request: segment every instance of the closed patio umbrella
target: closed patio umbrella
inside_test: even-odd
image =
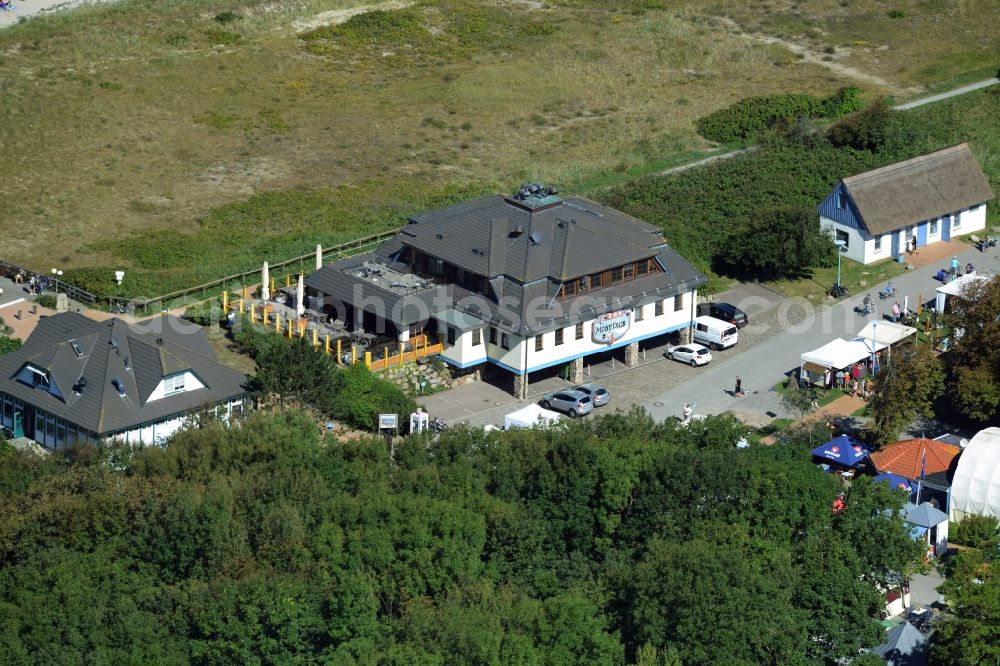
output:
[[[262,269],[262,284],[261,288],[262,294],[262,299],[266,301],[270,299],[271,296],[269,287],[270,281],[268,261],[264,261]]]
[[[304,277],[300,273],[297,286],[296,310],[296,314],[300,316],[304,315],[305,310],[304,299]]]
[[[320,244],[317,244],[316,248],[315,263],[315,267],[317,271],[322,267],[322,249]]]

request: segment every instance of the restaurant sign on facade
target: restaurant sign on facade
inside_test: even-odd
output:
[[[628,310],[621,310],[600,315],[594,322],[592,328],[592,341],[597,344],[605,344],[610,345],[623,338],[628,331],[630,327],[632,315],[632,311]]]

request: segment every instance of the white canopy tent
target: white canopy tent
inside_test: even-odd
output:
[[[991,427],[980,431],[969,442],[960,455],[951,486],[951,501],[950,512],[952,520],[957,521],[968,515],[977,515],[992,516],[1000,519],[1000,428]]]
[[[532,403],[516,411],[509,414],[504,417],[504,427],[508,429],[520,427],[521,428],[532,428],[538,426],[549,426],[557,423],[562,419],[562,415],[557,412],[545,409],[536,404]]]
[[[935,309],[940,313],[944,313],[948,296],[957,296],[961,297],[963,292],[969,285],[990,280],[987,276],[975,274],[966,274],[959,277],[938,288],[936,292]]]
[[[836,369],[845,368],[856,362],[867,358],[871,352],[870,348],[863,341],[855,340],[849,341],[838,338],[817,349],[800,355],[802,363],[811,363],[825,368]]]
[[[869,352],[881,350],[896,344],[916,334],[917,329],[893,322],[883,321],[881,322],[870,322],[861,330],[853,341],[859,341],[865,344]]]

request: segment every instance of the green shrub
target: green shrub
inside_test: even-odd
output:
[[[401,423],[405,423],[406,417],[417,408],[412,399],[406,397],[396,385],[375,375],[362,364],[356,364],[340,372],[344,377],[344,384],[333,400],[333,416],[350,424],[354,427],[363,430],[375,430],[379,413],[393,413],[399,415]]]
[[[881,99],[861,111],[847,116],[828,130],[827,135],[833,146],[846,147],[873,152],[890,150],[897,145],[910,143],[910,138],[901,115],[893,110]]]
[[[231,10],[227,10],[215,15],[214,20],[219,23],[224,25],[242,18],[239,14]]]
[[[201,326],[208,326],[222,320],[224,316],[220,303],[215,299],[212,300],[194,304],[188,307],[183,314],[185,318]]]
[[[56,296],[52,294],[45,293],[38,296],[35,300],[36,304],[41,307],[48,308],[52,309],[56,307],[57,301]]]
[[[836,94],[822,99],[807,94],[785,94],[753,97],[741,100],[730,106],[703,117],[697,121],[698,131],[703,137],[720,143],[747,142],[757,138],[765,131],[783,122],[788,122],[800,117],[815,118],[833,118],[862,109],[858,87],[840,89]]]
[[[771,127],[779,120],[795,118],[799,116],[811,117],[817,114],[818,102],[815,97],[803,94],[782,94],[784,95],[758,96],[741,100],[730,106],[703,117],[697,121],[698,133],[708,139],[722,143],[741,142],[753,139],[762,131]]]
[[[952,523],[949,530],[949,540],[955,544],[977,548],[994,545],[999,538],[1000,523],[996,518],[985,516],[969,515],[957,523]]]
[[[4,336],[0,336],[0,355],[13,351],[15,351],[21,347],[22,343],[20,339],[16,338],[12,338]]]
[[[235,336],[236,346],[256,360],[258,370],[253,382],[255,391],[259,395],[311,407],[325,418],[334,418],[360,430],[374,431],[379,413],[396,413],[402,422],[417,406],[394,384],[377,376],[360,363],[345,369],[340,367],[333,357],[315,349],[304,339],[289,340],[280,335],[258,329],[244,322]]]
[[[824,99],[821,103],[821,116],[827,118],[838,118],[845,115],[859,111],[864,107],[860,97],[860,89],[855,86],[849,86],[841,89],[835,94]]]
[[[366,45],[398,43],[429,35],[420,22],[416,14],[407,10],[376,10],[355,15],[342,24],[335,26],[325,26],[300,34],[302,40],[335,39]]]
[[[241,37],[238,33],[228,31],[211,29],[205,32],[206,38],[213,45],[230,45],[240,41]]]

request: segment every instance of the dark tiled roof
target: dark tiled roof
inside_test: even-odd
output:
[[[352,304],[363,304],[363,309],[394,322],[398,326],[404,327],[426,318],[431,314],[448,309],[452,301],[450,285],[434,285],[425,289],[413,289],[410,294],[381,288],[377,285],[351,274],[350,270],[361,266],[366,262],[380,262],[407,272],[409,267],[397,265],[386,253],[377,251],[325,265],[305,278],[305,286],[324,294],[326,304],[333,306],[339,317],[344,318],[348,307]]]
[[[0,390],[25,402],[100,435],[116,432],[236,397],[245,393],[246,376],[218,362],[200,328],[174,317],[158,317],[133,326],[117,318],[98,323],[77,313],[68,312],[42,319],[32,334],[19,350],[0,356]],[[149,402],[149,398],[163,377],[184,370],[191,370],[206,388],[179,393]],[[62,398],[13,379],[26,363],[47,371]],[[125,388],[125,395],[121,397],[112,382],[117,378]],[[73,389],[84,378],[87,386],[78,394]],[[75,341],[83,352],[79,357],[70,342]]]
[[[549,196],[536,208],[496,194],[415,216],[399,235],[374,252],[324,266],[306,279],[306,285],[343,303],[354,303],[356,295],[382,301],[384,313],[398,311],[402,297],[365,283],[350,274],[351,269],[373,260],[405,273],[410,267],[398,262],[402,245],[408,245],[476,274],[488,276],[491,293],[484,296],[453,285],[405,297],[428,306],[432,315],[454,307],[460,312],[479,317],[503,330],[524,336],[572,325],[610,311],[642,305],[697,289],[708,280],[666,244],[659,229],[623,213],[582,198],[557,199]],[[596,290],[580,298],[554,301],[562,281],[654,256],[665,270]],[[580,310],[581,298],[599,301]],[[389,319],[406,325],[417,320],[406,316],[402,322],[390,315]]]
[[[655,255],[657,247],[665,244],[661,230],[619,211],[580,197],[572,197],[536,210],[526,210],[508,197],[492,195],[415,216],[401,232],[400,238],[402,242],[477,274],[493,277],[503,274],[522,282],[545,278],[569,279]]]
[[[865,227],[873,234],[884,234],[910,224],[936,217],[991,200],[995,195],[967,143],[959,145],[869,171],[843,179],[843,183],[861,214]]]

